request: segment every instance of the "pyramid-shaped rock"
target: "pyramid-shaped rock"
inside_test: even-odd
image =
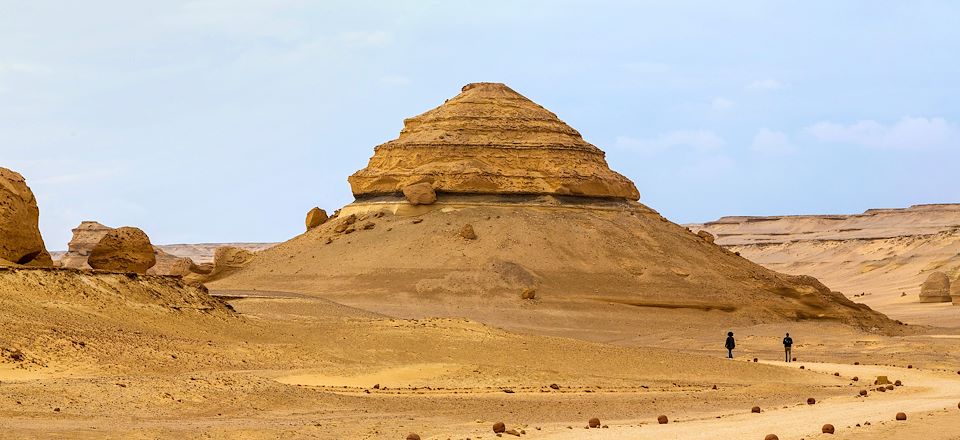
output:
[[[368,166],[348,178],[356,198],[374,195],[399,194],[405,186],[428,181],[438,193],[502,194],[542,194],[639,200],[639,192],[630,180],[610,169],[605,160],[603,151],[584,140],[578,132],[563,122],[553,113],[500,83],[476,83],[466,85],[460,94],[434,109],[405,121],[399,138],[377,146]]]

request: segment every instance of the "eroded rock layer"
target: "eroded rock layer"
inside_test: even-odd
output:
[[[629,179],[611,170],[605,160],[603,151],[582,139],[581,135],[551,112],[502,84],[496,83],[474,83],[464,87],[462,93],[434,109],[405,121],[399,138],[378,146],[367,167],[349,177],[353,193],[357,197],[386,194],[399,194],[406,186],[428,181],[437,192],[481,194],[550,194],[639,200],[639,192]]]

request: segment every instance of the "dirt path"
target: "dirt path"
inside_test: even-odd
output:
[[[932,413],[945,410],[959,411],[956,406],[960,400],[960,375],[893,367],[819,363],[804,363],[805,368],[813,372],[831,374],[838,372],[845,377],[859,376],[865,388],[871,390],[867,399],[853,396],[827,399],[814,405],[802,403],[786,408],[770,408],[757,415],[748,412],[706,415],[702,417],[660,425],[653,421],[638,421],[634,425],[618,426],[612,423],[609,429],[586,430],[579,426],[569,429],[565,426],[547,426],[537,438],[561,439],[567,438],[626,439],[763,439],[766,434],[777,434],[781,440],[805,438],[855,438],[876,431],[904,430],[891,424],[919,424],[919,417],[926,417],[925,427],[930,427],[929,418]],[[873,391],[872,381],[879,375],[887,375],[891,381],[901,379],[905,385],[893,391],[882,393]],[[937,436],[924,438],[960,439],[960,426],[945,421],[935,432]],[[821,426],[827,423],[835,425],[837,435],[831,436],[821,434]],[[902,411],[908,414],[908,422],[895,422],[895,414]],[[951,417],[948,413],[941,416],[945,419]],[[799,362],[792,367],[800,368]],[[778,362],[768,363],[786,365]]]

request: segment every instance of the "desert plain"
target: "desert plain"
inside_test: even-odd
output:
[[[399,138],[377,146],[369,164],[348,179],[356,201],[333,212],[310,210],[304,233],[280,244],[230,245],[197,257],[198,246],[154,247],[141,229],[82,223],[66,253],[48,252],[36,230],[39,202],[16,172],[3,170],[0,263],[0,429],[5,438],[111,438],[530,439],[814,439],[960,439],[960,308],[952,302],[920,302],[921,285],[935,271],[960,287],[960,256],[956,248],[960,209],[950,204],[824,218],[724,219],[702,225],[678,225],[642,203],[639,188],[607,165],[603,153],[549,111],[501,83],[475,83],[433,110],[406,120]],[[793,362],[785,362],[781,340],[788,331],[794,339]],[[735,333],[734,359],[726,359],[726,332]]]

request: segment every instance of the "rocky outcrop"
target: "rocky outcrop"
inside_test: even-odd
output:
[[[435,109],[404,121],[404,127],[398,138],[378,146],[367,167],[350,176],[349,181],[355,197],[401,193],[405,187],[422,182],[429,183],[437,193],[496,194],[543,194],[639,200],[639,193],[631,181],[608,168],[603,151],[582,139],[581,135],[551,112],[501,83],[475,83],[464,86],[461,93]]]
[[[59,260],[61,266],[66,268],[87,269],[91,267],[86,263],[92,250],[109,231],[114,229],[94,221],[83,221],[81,224],[72,230],[73,235],[68,245],[68,250]]]
[[[951,290],[949,277],[945,274],[941,272],[932,272],[922,284],[919,296],[921,302],[951,302]]]
[[[156,264],[156,258],[154,254],[154,249],[147,235],[140,229],[133,227],[122,227],[107,232],[90,253],[88,264],[95,269],[122,272],[144,273]]]
[[[960,305],[960,277],[959,277],[951,283],[950,294],[954,305]]]
[[[52,260],[46,249],[39,230],[39,209],[34,195],[23,177],[18,173],[8,169],[0,167],[0,258],[10,263],[35,266],[52,266]]]
[[[325,210],[318,207],[314,207],[307,213],[305,221],[306,230],[308,231],[322,224],[328,220],[328,216]]]

